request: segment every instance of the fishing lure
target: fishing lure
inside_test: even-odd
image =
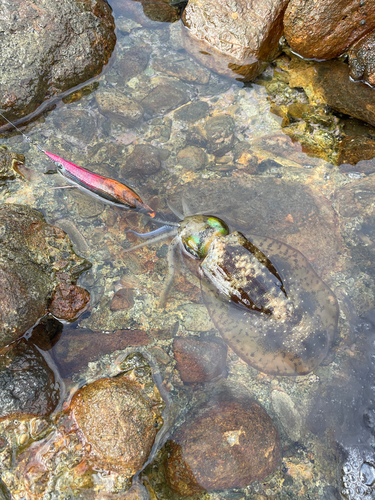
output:
[[[295,249],[279,241],[254,235],[249,239],[239,232],[230,232],[226,223],[217,217],[208,215],[190,215],[180,219],[178,228],[170,228],[169,235],[175,236],[169,247],[168,255],[169,273],[159,306],[164,306],[168,292],[173,281],[175,249],[179,246],[182,252],[198,261],[198,271],[201,277],[200,284],[204,301],[212,320],[223,338],[239,357],[255,368],[269,374],[292,376],[309,373],[323,361],[336,334],[338,318],[338,306],[336,297],[315,272],[305,257]],[[127,250],[129,251],[166,238],[168,234],[159,234],[155,238]]]
[[[21,133],[23,137],[39,151],[48,157],[57,167],[57,172],[77,187],[95,196],[108,203],[122,208],[129,209],[145,214],[157,222],[164,223],[164,220],[156,218],[156,212],[146,204],[142,200],[134,190],[118,181],[96,174],[86,169],[69,162],[58,156],[45,150],[37,143],[24,133],[0,112],[0,116],[4,119],[19,132]]]

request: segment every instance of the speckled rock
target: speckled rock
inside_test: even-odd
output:
[[[189,338],[178,337],[173,340],[173,351],[177,364],[176,366],[182,380],[186,383],[199,383],[206,382],[217,377],[224,372],[226,363],[227,347],[219,338],[211,339],[201,339],[193,337]]]
[[[375,13],[373,1],[343,0],[290,0],[284,18],[284,32],[287,40],[293,50],[305,58],[328,59],[337,57],[361,37],[375,28]]]
[[[58,387],[55,383],[55,379],[54,374],[41,354],[36,347],[22,339],[21,341],[0,351],[0,397],[1,401],[0,410],[0,419],[30,415],[47,416],[55,409],[59,399],[59,392]]]
[[[151,51],[150,47],[147,45],[136,45],[124,50],[119,50],[119,52],[115,64],[116,69],[118,73],[123,79],[126,82],[135,77],[144,71],[147,67],[149,62]],[[132,0],[131,3],[137,3]]]
[[[282,24],[283,14],[289,0],[257,0],[249,4],[242,0],[236,0],[232,2],[210,0],[205,2],[197,0],[190,0],[182,16],[183,22],[188,29],[182,30],[185,48],[203,64],[217,72],[226,76],[233,77],[239,76],[245,81],[250,81],[262,72],[278,51],[278,44],[283,28]]]
[[[120,471],[131,476],[140,469],[147,459],[157,434],[163,422],[161,415],[164,404],[159,392],[152,380],[151,370],[147,363],[140,354],[130,355],[139,359],[135,368],[118,377],[100,379],[84,387],[75,393],[71,402],[72,416],[78,427],[83,439],[90,447],[88,459],[91,463],[108,470]]]
[[[18,166],[23,165],[25,161],[24,155],[8,152],[5,147],[0,147],[0,182],[9,180],[13,180],[20,175],[18,172]]]
[[[66,377],[78,372],[90,362],[95,361],[99,356],[110,353],[130,347],[136,347],[149,344],[152,341],[145,331],[141,330],[119,330],[113,333],[107,334],[100,332],[94,332],[88,329],[68,329],[63,335],[59,342],[53,347],[53,356],[61,374]]]
[[[93,114],[84,109],[76,109],[68,107],[64,107],[58,113],[54,113],[52,119],[57,131],[57,134],[65,140],[79,146],[90,144],[95,136],[95,130],[97,125]]]
[[[142,118],[144,112],[141,105],[121,92],[116,90],[106,91],[108,90],[100,90],[95,97],[102,115],[103,114],[121,121],[126,126],[131,127],[137,124]]]
[[[151,175],[157,173],[161,166],[160,152],[158,148],[147,144],[141,144],[135,146],[133,151],[126,161],[121,173],[125,178],[135,176]]]
[[[208,115],[209,109],[209,105],[204,101],[194,101],[179,109],[174,113],[174,117],[179,120],[190,123],[193,123],[204,118]]]
[[[145,110],[149,115],[164,114],[185,103],[189,100],[188,96],[180,90],[169,84],[160,84],[151,91],[141,102],[141,104]]]
[[[62,230],[46,223],[41,213],[27,206],[2,204],[0,209],[0,321],[2,328],[0,335],[0,347],[5,346],[25,333],[41,317],[48,311],[49,302],[57,285],[73,285],[81,273],[90,267],[89,263],[75,254],[67,236]]]
[[[63,319],[67,321],[72,321],[78,317],[85,309],[90,300],[90,296],[87,290],[75,285],[63,283],[57,286],[52,297],[49,307],[49,311],[56,319]]]
[[[16,0],[10,3],[4,0],[0,2],[1,19],[0,28],[2,34],[2,58],[0,64],[0,107],[4,110],[9,109],[8,117],[12,119],[26,115],[36,109],[46,98],[75,86],[100,73],[110,56],[116,41],[114,21],[109,4],[104,0],[65,0],[58,2],[51,0]]]
[[[204,126],[204,131],[207,142],[207,150],[210,154],[214,154],[216,156],[222,156],[231,150],[234,142],[234,137],[235,123],[232,117],[228,115],[222,114],[208,118]]]
[[[205,152],[201,149],[194,146],[188,146],[180,151],[177,155],[178,163],[187,169],[193,171],[201,169],[205,167],[208,162],[207,156]]]
[[[348,53],[349,57],[350,77],[354,79],[363,81],[375,87],[375,32],[373,32],[362,38],[351,47]]]
[[[189,414],[187,422],[178,429],[172,437],[166,465],[167,480],[171,488],[183,497],[195,494],[205,490],[214,490],[246,486],[256,480],[262,480],[276,469],[280,458],[280,443],[277,429],[263,407],[252,399],[240,397],[236,398],[230,391],[223,391],[217,395],[215,402],[199,408]]]

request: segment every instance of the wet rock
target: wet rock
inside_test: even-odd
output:
[[[114,90],[108,91],[102,90],[97,93],[95,97],[101,113],[105,115],[121,121],[126,127],[132,127],[138,123],[139,123],[143,116],[144,111],[141,105],[132,99],[124,95],[122,92]]]
[[[207,69],[203,68],[190,59],[178,54],[173,54],[169,55],[165,55],[163,58],[157,58],[153,59],[151,66],[156,70],[178,78],[188,82],[194,82],[200,84],[207,84],[210,77],[210,73]]]
[[[25,164],[25,160],[24,155],[13,153],[8,152],[5,147],[0,147],[0,182],[9,180],[13,180],[19,176],[18,167]]]
[[[272,404],[274,410],[278,416],[285,431],[289,438],[293,441],[298,441],[300,437],[302,425],[302,421],[301,417],[294,404],[292,399],[287,393],[277,390],[273,390],[271,394],[271,398]]]
[[[339,155],[338,160],[340,171],[345,172],[359,172],[367,174],[375,173],[375,141],[366,137],[356,136],[350,136],[343,139],[340,145]]]
[[[59,390],[55,383],[55,379],[54,374],[37,348],[24,340],[21,341],[0,351],[0,397],[1,401],[0,412],[0,419],[12,417],[14,418],[29,415],[47,416],[55,409],[59,399]]]
[[[284,33],[289,44],[294,51],[305,58],[318,59],[329,59],[337,57],[361,37],[375,28],[375,13],[372,2],[367,1],[349,0],[290,0],[284,18]]]
[[[249,143],[244,141],[244,142],[237,143],[233,149],[233,156],[236,163],[236,168],[246,170],[247,173],[251,174],[256,173],[258,165],[258,157],[254,153]]]
[[[205,152],[201,149],[194,146],[188,146],[180,151],[177,155],[178,163],[189,170],[195,171],[204,168],[208,162],[207,156]]]
[[[151,91],[141,102],[141,104],[145,110],[149,115],[164,114],[185,103],[189,100],[187,95],[180,90],[173,86],[168,84],[160,84]]]
[[[351,81],[349,77],[349,69],[348,65],[339,61],[331,61],[329,62],[309,64],[302,62],[303,67],[293,75],[290,81],[290,87],[295,88],[301,87],[305,88],[310,100],[327,104],[335,110],[367,122],[375,127],[375,93],[368,85],[361,83]]]
[[[188,383],[199,383],[206,382],[215,378],[224,372],[226,363],[227,347],[220,339],[204,339],[178,337],[173,340],[173,351],[177,364],[177,369],[183,382]]]
[[[179,120],[190,123],[194,123],[199,120],[206,117],[209,112],[209,105],[204,101],[195,101],[190,103],[178,110],[174,113],[174,117]]]
[[[33,328],[31,335],[29,338],[29,342],[36,345],[40,349],[47,351],[51,349],[57,343],[61,336],[63,329],[63,324],[54,318],[50,317],[46,317],[41,319],[38,323],[38,325]]]
[[[126,161],[121,173],[124,177],[135,176],[152,175],[158,172],[161,166],[160,153],[158,148],[147,144],[143,144],[141,145],[136,145],[133,151]]]
[[[2,204],[0,208],[0,322],[2,326],[0,337],[0,347],[5,346],[22,335],[47,313],[50,300],[57,285],[73,285],[82,272],[90,267],[89,263],[75,254],[67,236],[62,230],[46,223],[41,213],[27,206]]]
[[[109,470],[122,472],[130,477],[143,466],[148,457],[157,434],[163,422],[161,415],[164,406],[163,401],[157,388],[153,383],[150,368],[142,356],[136,354],[138,361],[132,370],[127,370],[125,374],[112,378],[106,378],[98,380],[84,387],[75,393],[71,402],[72,416],[76,423],[84,441],[90,448],[88,459],[93,465]]]
[[[231,150],[234,142],[234,136],[235,124],[233,119],[231,116],[222,114],[211,117],[207,120],[204,127],[205,137],[207,141],[207,152],[216,156],[222,156]]]
[[[72,329],[65,332],[60,340],[53,349],[53,356],[63,377],[67,377],[87,366],[89,362],[95,361],[99,356],[112,353],[118,350],[122,350],[128,347],[134,347],[146,345],[151,342],[150,338],[144,330],[119,330],[113,333],[107,334],[100,332],[94,332],[88,329]]]
[[[69,189],[69,195],[73,198],[75,206],[79,215],[83,218],[91,218],[96,217],[102,213],[105,208],[105,204],[100,200],[95,198],[91,195],[87,193],[83,192],[78,189]]]
[[[278,44],[283,28],[282,23],[283,13],[289,0],[271,0],[266,2],[258,0],[249,4],[242,0],[229,3],[222,0],[218,1],[210,0],[202,3],[197,0],[190,0],[182,16],[183,22],[188,29],[183,30],[184,43],[186,50],[196,57],[202,64],[219,73],[229,77],[238,76],[245,81],[250,81],[261,73],[278,52]]]
[[[81,109],[72,109],[66,107],[53,114],[53,122],[60,137],[61,137],[76,145],[86,145],[91,144],[96,132],[95,133],[97,127],[95,118],[87,110]]]
[[[90,295],[86,290],[78,286],[64,283],[57,286],[54,292],[49,308],[49,312],[57,319],[63,319],[67,321],[72,321],[78,317],[85,309],[90,300]]]
[[[147,45],[137,45],[125,50],[119,52],[115,65],[117,71],[119,75],[123,77],[124,81],[126,82],[135,77],[144,71],[147,67],[149,62],[151,51],[150,47]],[[132,3],[137,3],[132,0]]]
[[[6,0],[1,0],[0,5],[1,16],[0,27],[2,34],[2,56],[0,64],[0,107],[4,110],[9,109],[8,118],[13,119],[26,115],[34,110],[47,98],[77,85],[100,73],[110,56],[115,45],[116,37],[114,32],[115,26],[109,4],[104,0],[83,1],[65,0],[61,2],[34,0],[16,0],[10,4]]]
[[[375,87],[375,32],[373,32],[362,38],[351,47],[348,53],[349,57],[350,77],[354,79],[363,81]]]
[[[247,486],[254,481],[263,479],[274,471],[280,459],[280,443],[277,429],[263,407],[251,398],[236,397],[228,391],[217,394],[214,401],[195,410],[189,414],[188,419],[172,436],[166,467],[167,480],[171,488],[183,497],[207,490],[213,490]]]
[[[177,5],[180,2],[172,2],[168,0],[112,0],[111,5],[115,13],[131,18],[143,26],[149,28],[163,28],[165,22],[173,23],[179,20],[181,11],[183,4]]]
[[[130,309],[133,307],[134,303],[133,289],[127,289],[123,288],[117,291],[116,291],[112,299],[110,307],[110,311],[118,311]]]

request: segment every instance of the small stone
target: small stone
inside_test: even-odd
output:
[[[39,418],[35,418],[30,421],[30,434],[33,439],[34,439],[41,435],[49,426],[47,421]]]
[[[121,173],[124,177],[135,176],[152,175],[158,172],[161,166],[160,154],[158,148],[147,144],[143,144],[141,145],[136,145],[133,151],[126,161]]]
[[[302,425],[302,421],[301,417],[294,404],[290,396],[284,392],[277,390],[273,390],[271,394],[271,398],[272,404],[274,410],[278,416],[284,429],[288,436],[292,441],[298,441],[300,437]]]
[[[121,92],[116,90],[107,91],[105,90],[101,90],[96,93],[95,98],[98,104],[100,112],[106,116],[109,116],[121,121],[126,127],[133,127],[141,121],[144,111],[141,105]]]
[[[214,379],[224,372],[226,365],[227,347],[219,338],[211,339],[198,338],[193,337],[189,338],[178,337],[173,340],[173,351],[177,364],[177,369],[184,383],[202,383]]]
[[[159,114],[164,114],[181,105],[188,101],[188,95],[170,84],[160,84],[151,91],[141,102],[141,104],[147,113],[152,116]]]
[[[208,490],[226,489],[246,486],[256,480],[261,481],[276,469],[281,455],[278,432],[274,424],[263,407],[255,401],[247,397],[234,397],[230,389],[212,396],[211,403],[190,412],[187,421],[172,435],[166,466],[167,481],[173,490],[184,497]]]
[[[111,302],[110,309],[112,311],[116,311],[127,310],[132,308],[134,304],[133,291],[132,289],[127,289],[123,288],[115,292]]]
[[[234,142],[234,136],[235,124],[233,119],[230,115],[223,114],[208,118],[204,127],[205,135],[207,142],[207,152],[216,156],[223,156],[231,150]]]
[[[87,193],[82,192],[78,190],[70,189],[69,195],[74,199],[74,203],[80,216],[83,218],[91,218],[96,217],[102,213],[105,208],[105,204],[100,200],[95,198]]]
[[[142,467],[149,455],[157,433],[163,423],[161,415],[164,404],[159,392],[152,382],[151,370],[146,363],[142,371],[137,367],[123,375],[112,378],[100,379],[84,387],[75,393],[71,401],[72,417],[76,422],[83,436],[83,441],[91,447],[87,458],[94,466],[123,473],[130,477]],[[151,383],[152,387],[145,389]]]
[[[115,65],[116,69],[119,74],[124,80],[126,82],[135,77],[141,73],[147,68],[151,52],[149,45],[137,45],[125,50],[119,51]]]
[[[188,146],[177,153],[177,158],[180,165],[187,169],[192,171],[199,170],[205,167],[208,162],[207,156],[205,152],[201,149],[194,146]]]
[[[204,118],[208,115],[209,111],[209,106],[207,102],[203,101],[195,101],[190,103],[175,111],[174,116],[175,119],[190,123],[194,123]]]
[[[81,287],[75,285],[61,284],[55,289],[55,291],[48,309],[51,314],[58,319],[68,321],[72,321],[78,317],[85,309],[90,300],[89,292]]]
[[[18,439],[18,444],[21,446],[25,444],[26,444],[30,437],[28,433],[24,433],[20,435]]]
[[[36,347],[22,339],[22,340],[0,351],[0,398],[1,402],[0,411],[0,419],[25,415],[29,415],[48,416],[55,408],[59,399],[59,392],[55,384],[55,377],[42,355]]]
[[[0,147],[0,181],[13,180],[21,176],[18,170],[18,166],[24,165],[25,161],[24,155],[17,154],[8,152],[5,147]]]
[[[64,107],[57,112],[53,114],[53,124],[59,132],[59,135],[73,144],[91,144],[93,140],[97,126],[94,117],[87,110],[79,109],[72,109]]]

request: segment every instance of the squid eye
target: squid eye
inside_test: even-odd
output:
[[[200,241],[199,237],[195,236],[191,236],[184,242],[184,246],[187,252],[196,258],[199,258],[199,250],[201,242]]]
[[[225,236],[229,234],[229,229],[226,223],[220,219],[215,217],[210,217],[206,220],[209,225],[209,226],[216,230],[221,234]]]

